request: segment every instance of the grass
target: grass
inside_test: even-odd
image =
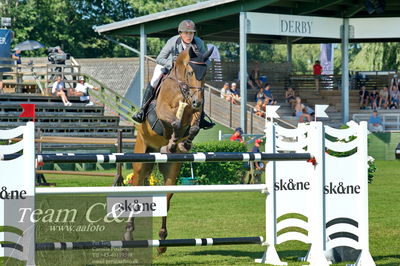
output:
[[[259,193],[198,193],[194,194],[176,194],[172,199],[171,207],[168,217],[168,226],[169,238],[220,237],[251,236],[263,236],[265,228],[264,215],[264,196]],[[377,169],[374,181],[369,187],[369,199],[370,251],[377,265],[392,266],[400,266],[400,228],[399,224],[400,202],[400,180],[400,161],[376,161]],[[237,245],[235,246],[192,247],[178,247],[170,248],[163,256],[157,256],[155,248],[153,252],[153,265],[259,265],[252,262],[261,257],[265,248],[257,245]],[[71,251],[61,252],[38,252],[38,265],[66,265],[71,266],[78,265],[106,265],[104,264],[97,264],[89,254],[99,254],[104,256],[110,253],[108,265],[132,265],[118,262],[116,258],[126,254],[121,251],[100,251],[94,252]],[[49,182],[55,182],[59,186],[109,186],[114,178],[106,177],[53,176],[49,175],[47,178]],[[290,241],[277,246],[278,252],[283,261],[287,261],[291,265],[302,265],[305,263],[295,261],[299,257],[305,255],[308,249],[308,245],[294,241]],[[109,225],[113,228],[96,237],[117,240],[122,239],[124,224]],[[161,218],[154,218],[152,234],[154,239],[158,239],[158,232],[161,222]],[[39,238],[47,237],[58,239],[63,236],[58,234],[41,236]],[[67,199],[61,202],[71,207],[72,201]],[[142,249],[136,249],[136,254],[145,251]],[[85,239],[81,234],[73,236],[79,238]],[[334,265],[345,266],[345,262]],[[142,224],[148,223],[148,220],[142,220]],[[137,225],[138,231],[143,226]],[[124,175],[130,171],[126,170]],[[66,238],[71,237],[65,234]]]

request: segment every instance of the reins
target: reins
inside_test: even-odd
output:
[[[203,87],[193,86],[189,85],[187,81],[182,81],[177,78],[176,71],[176,65],[173,69],[173,72],[171,72],[171,75],[168,75],[168,78],[173,80],[178,83],[178,86],[182,95],[186,101],[189,101],[192,96],[199,90],[204,90],[204,88]],[[207,65],[204,63],[200,62],[190,61],[190,63],[192,63],[202,65]],[[195,90],[194,91],[191,95],[190,92],[191,90]]]

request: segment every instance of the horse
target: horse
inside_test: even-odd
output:
[[[157,133],[154,129],[154,123],[150,123],[148,118],[141,124],[137,126],[137,135],[134,153],[162,152],[163,153],[183,153],[187,152],[191,149],[193,140],[198,133],[200,129],[199,125],[201,113],[203,109],[204,93],[204,80],[207,68],[206,62],[212,53],[212,49],[203,54],[195,52],[193,48],[190,46],[177,56],[175,63],[172,69],[169,73],[162,81],[155,100],[155,112],[163,128],[163,134]],[[155,163],[133,163],[133,176],[132,185],[138,186],[142,186],[154,167]],[[164,163],[159,165],[159,169],[164,177],[164,185],[176,185],[176,180],[180,170],[182,163]],[[162,224],[159,233],[160,240],[165,240],[168,234],[167,229],[167,216],[162,217]],[[134,227],[134,219],[132,218],[126,226],[125,240],[131,240]],[[167,194],[167,212],[169,209],[170,203],[173,193]],[[166,251],[166,247],[158,247],[158,254],[162,254]]]

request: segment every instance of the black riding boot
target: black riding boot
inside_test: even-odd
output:
[[[208,115],[205,114],[204,110],[203,110],[200,117],[200,121],[199,125],[200,129],[204,129],[205,130],[210,129],[215,126],[215,124]],[[205,119],[206,115],[209,121],[208,121]]]
[[[153,98],[154,94],[154,89],[149,83],[145,90],[143,98],[142,105],[139,111],[136,112],[132,117],[133,120],[139,123],[143,123],[145,119],[146,112],[149,105]]]

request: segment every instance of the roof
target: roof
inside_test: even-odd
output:
[[[219,41],[228,41],[239,42],[239,16],[240,12],[252,12],[315,16],[335,18],[343,18],[400,17],[400,0],[211,0],[195,4],[161,12],[113,23],[95,27],[95,31],[101,34],[114,35],[139,36],[141,25],[144,25],[144,30],[148,37],[171,37],[177,33],[177,27],[180,21],[186,19],[190,19],[195,22],[199,34],[204,40]],[[249,34],[247,38],[247,42],[270,43],[287,43],[287,36],[267,36],[263,35]],[[298,43],[308,43],[337,42],[339,40],[315,38],[298,38],[291,41]],[[379,3],[384,3],[383,10],[379,10]],[[394,38],[389,41],[396,41]],[[370,5],[366,4],[367,1]]]

